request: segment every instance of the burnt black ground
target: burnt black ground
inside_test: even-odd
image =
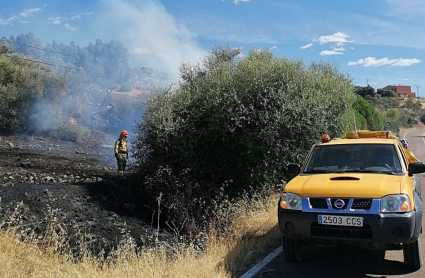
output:
[[[155,209],[147,208],[130,189],[131,175],[120,178],[115,177],[116,169],[112,146],[115,138],[102,138],[102,143],[80,144],[37,137],[24,136],[2,136],[0,141],[0,224],[5,228],[18,225],[25,228],[28,232],[34,232],[38,235],[42,235],[49,223],[52,223],[52,211],[58,222],[55,226],[59,232],[65,233],[73,247],[78,247],[79,234],[90,235],[91,239],[86,238],[90,243],[92,252],[96,254],[103,248],[106,252],[116,247],[118,242],[126,235],[130,235],[138,245],[153,244],[156,240],[163,241],[171,240],[172,236],[162,229],[157,230],[157,224],[153,216]],[[19,217],[13,217],[13,212],[18,208]]]

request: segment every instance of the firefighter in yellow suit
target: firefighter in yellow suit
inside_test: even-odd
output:
[[[117,174],[120,176],[124,175],[125,170],[126,166],[126,162],[128,158],[127,139],[128,133],[126,130],[122,130],[120,134],[119,138],[116,140],[114,150],[115,155],[117,162],[118,169]]]

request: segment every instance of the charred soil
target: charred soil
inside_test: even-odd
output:
[[[133,238],[138,245],[146,245],[171,240],[171,234],[158,228],[153,216],[155,210],[144,207],[130,189],[131,176],[119,178],[115,176],[116,168],[113,153],[113,138],[106,139],[107,144],[99,145],[86,145],[37,137],[25,136],[0,137],[0,226],[4,229],[14,227],[20,227],[21,233],[41,238],[52,223],[59,234],[65,237],[73,249],[77,250],[81,241],[81,234],[89,245],[94,255],[98,254],[102,250],[107,252],[116,248],[118,242],[125,236]]]

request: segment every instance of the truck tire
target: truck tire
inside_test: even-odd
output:
[[[286,238],[286,237],[282,235],[282,246],[285,257],[285,259],[289,262],[299,262],[303,260],[303,253],[302,244],[301,240]]]
[[[408,267],[415,270],[419,270],[421,267],[423,263],[422,261],[422,257],[420,247],[420,240],[419,238],[414,242],[409,244],[405,244],[403,248],[404,264]]]

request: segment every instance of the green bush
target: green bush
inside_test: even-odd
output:
[[[399,126],[400,128],[399,122],[393,119],[389,118],[387,118],[384,122],[384,129],[390,131],[395,134],[398,134],[400,131]]]
[[[398,120],[399,126],[404,127],[412,127],[417,124],[419,123],[421,113],[423,112],[419,110],[414,110],[407,108],[401,108],[399,109],[400,115]]]
[[[379,95],[377,95],[373,97],[369,95],[363,97],[376,108],[376,109],[386,111],[389,109],[394,108],[399,108],[401,103],[401,98],[399,97],[386,97]]]
[[[377,92],[377,94],[383,97],[390,98],[396,98],[398,97],[397,93],[393,92],[395,91],[389,90],[378,89]]]
[[[27,130],[30,128],[29,121],[33,110],[36,105],[44,100],[48,100],[52,102],[57,101],[65,94],[66,79],[49,68],[44,66],[20,59],[19,55],[13,54],[8,54],[13,56],[0,56],[0,132],[11,132]],[[0,50],[3,53],[9,53],[8,47],[2,46]]]
[[[362,115],[357,111],[355,111],[356,124],[356,128],[359,130],[361,130],[368,129],[367,122],[367,121],[363,115]]]
[[[374,88],[368,85],[364,87],[358,86],[355,87],[355,93],[360,96],[364,98],[367,96],[372,97],[376,97],[377,95]]]
[[[391,109],[387,112],[386,116],[391,119],[397,122],[398,121],[400,117],[400,113],[398,109],[393,109],[395,108]]]
[[[82,143],[82,142],[90,140],[91,136],[91,132],[88,128],[78,124],[72,121],[67,121],[63,120],[56,129],[48,131],[47,134],[49,136],[56,139],[75,142]]]
[[[372,105],[362,97],[361,96],[357,96],[356,100],[353,106],[355,110],[365,118],[367,125],[367,129],[374,131],[382,130],[384,129],[384,125],[383,120],[381,116],[378,112],[373,105]]]
[[[425,114],[424,114],[420,116],[420,121],[425,124]]]
[[[164,206],[169,208],[178,201],[181,195],[190,196],[193,204],[208,203],[215,199],[221,188],[226,196],[234,197],[251,188],[256,190],[268,185],[277,185],[287,177],[286,165],[290,162],[302,162],[308,149],[325,133],[336,137],[348,129],[346,118],[354,99],[353,89],[349,78],[338,72],[336,66],[316,62],[307,67],[299,60],[292,61],[285,58],[277,58],[267,51],[253,50],[244,58],[237,59],[239,51],[228,47],[215,49],[200,65],[181,65],[182,84],[174,91],[166,90],[153,94],[148,100],[144,121],[137,126],[137,137],[134,143],[135,156],[140,167],[141,182],[149,199],[154,200],[162,193]],[[199,211],[199,206],[187,206],[181,210],[166,209],[167,215],[180,224]],[[184,185],[176,187],[176,183]]]
[[[67,141],[78,142],[80,143],[87,139],[91,138],[91,132],[89,128],[76,121],[72,116],[64,115],[61,108],[58,104],[53,104],[50,102],[46,101],[38,104],[34,110],[29,120],[29,132],[61,140]]]

